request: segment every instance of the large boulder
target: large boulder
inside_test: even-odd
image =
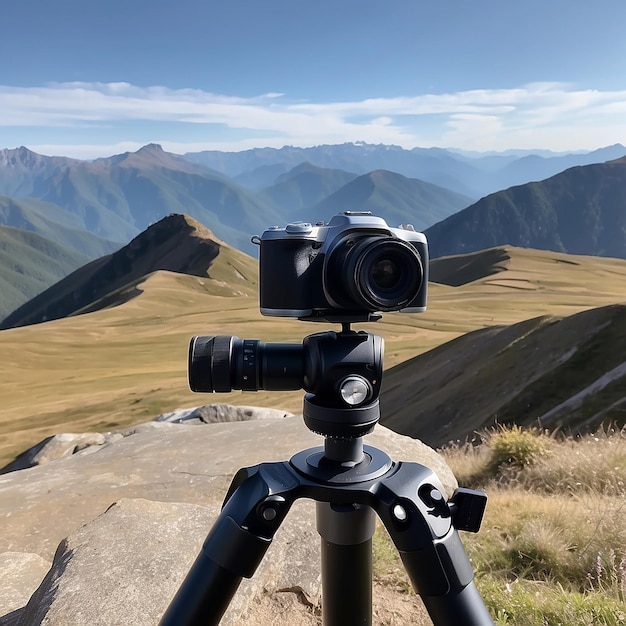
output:
[[[18,626],[29,626],[34,624],[108,626],[112,624],[127,624],[135,626],[153,626],[164,612],[200,549],[203,539],[218,510],[188,503],[168,503],[137,499],[124,499],[113,505],[95,520],[75,531],[60,543],[51,569],[24,609],[13,614],[10,622]],[[289,587],[294,576],[302,583],[303,593],[315,597],[319,590],[319,566],[313,516],[296,511],[296,520],[281,530],[254,577],[243,582],[223,619],[224,624],[240,623],[252,599],[260,593],[270,580],[275,589]]]
[[[7,612],[0,624],[155,624],[193,561],[218,512],[232,476],[240,467],[288,459],[301,449],[321,445],[321,438],[308,431],[299,416],[206,424],[194,419],[192,424],[157,421],[126,430],[122,436],[41,465],[0,476],[0,553],[34,554],[54,563],[25,608],[6,602],[6,590],[0,587],[0,604]],[[241,623],[241,616],[262,606],[263,592],[274,593],[287,588],[298,604],[315,605],[319,589],[319,538],[315,530],[314,503],[304,499],[293,506],[254,578],[243,583],[223,623]],[[422,443],[378,426],[365,442],[386,451],[393,459],[419,462],[435,470],[449,497],[457,482],[442,458]]]

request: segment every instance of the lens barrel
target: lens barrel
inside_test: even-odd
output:
[[[419,253],[413,246],[402,240],[374,235],[358,238],[347,239],[338,246],[329,259],[326,275],[326,287],[331,297],[338,305],[350,309],[365,309],[375,311],[393,311],[403,309],[416,298],[422,285],[424,272]]]
[[[195,392],[229,392],[235,389],[244,391],[271,390],[294,390],[301,389],[303,384],[303,348],[301,344],[287,344],[267,343],[252,339],[241,339],[235,336],[196,336],[191,339],[189,348],[188,367],[188,376],[190,389]]]

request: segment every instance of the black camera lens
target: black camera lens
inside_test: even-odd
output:
[[[372,282],[379,288],[383,290],[391,290],[395,288],[400,284],[402,276],[402,269],[395,259],[388,258],[384,258],[371,264],[371,274]]]
[[[339,305],[348,308],[366,309],[373,311],[392,311],[404,308],[417,297],[423,280],[423,268],[419,254],[413,246],[401,240],[379,236],[369,236],[354,240],[348,239],[340,245],[329,261],[326,284],[332,297]]]
[[[247,391],[268,390],[295,390],[303,388],[303,349],[301,344],[272,344],[250,339],[241,339],[235,336],[197,336],[192,338],[189,346],[188,375],[190,389],[195,392],[229,392],[234,389]]]

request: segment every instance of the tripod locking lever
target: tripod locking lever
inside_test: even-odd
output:
[[[487,501],[487,495],[483,492],[473,490],[464,488],[457,488],[454,493],[448,504],[451,512],[454,525],[456,529],[475,533],[479,531],[483,517]]]

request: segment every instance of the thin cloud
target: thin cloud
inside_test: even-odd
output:
[[[68,143],[39,142],[57,153],[75,156],[81,145],[82,158],[93,149],[90,156],[106,156],[112,146],[140,146],[151,141],[159,141],[165,146],[178,145],[180,152],[208,149],[225,149],[291,145],[303,146],[354,141],[397,144],[407,148],[439,146],[481,150],[516,148],[588,149],[618,142],[626,143],[626,91],[579,90],[564,83],[535,83],[512,89],[480,89],[440,94],[425,94],[412,97],[374,98],[351,102],[296,102],[283,93],[269,93],[247,98],[212,93],[196,89],[171,89],[162,86],[140,87],[125,82],[111,83],[72,82],[24,88],[0,86],[0,122],[5,140],[18,137],[26,128],[30,137],[65,128]],[[107,145],[99,143],[89,129],[104,129],[109,133]],[[190,127],[194,129],[194,139],[186,142]]]

